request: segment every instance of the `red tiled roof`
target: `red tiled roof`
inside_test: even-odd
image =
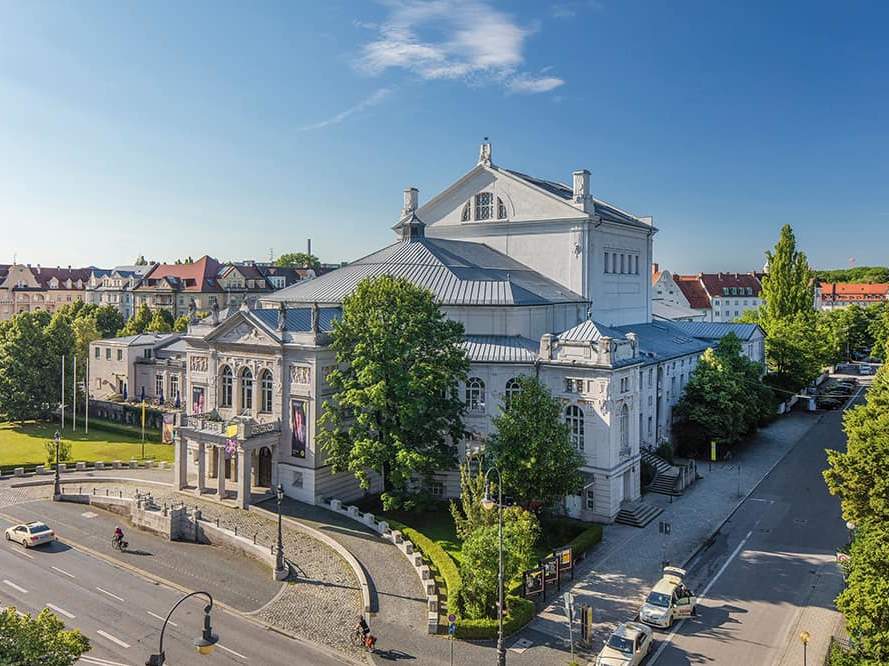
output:
[[[82,282],[84,288],[91,277],[92,269],[88,268],[64,268],[58,267],[54,268],[50,267],[31,267],[30,270],[43,289],[50,289],[50,281],[54,278],[58,280],[59,284],[58,289],[66,289],[65,282],[70,278],[72,281],[72,288],[77,288],[76,283],[79,278]]]
[[[759,297],[761,290],[761,283],[753,273],[717,273],[715,274],[700,274],[699,278],[711,298],[726,296],[748,296]],[[743,289],[743,292],[737,293],[737,289]],[[752,293],[746,293],[749,287]],[[734,294],[730,291],[736,289]]]
[[[673,278],[678,287],[688,301],[691,308],[696,309],[709,309],[711,306],[709,297],[706,290],[700,280],[698,276],[690,276],[674,275]]]
[[[206,255],[191,264],[158,264],[150,270],[141,280],[136,290],[150,290],[166,277],[172,284],[178,285],[178,291],[195,292],[219,291],[221,290],[216,280],[220,267],[219,261]]]
[[[861,301],[877,301],[886,299],[889,294],[889,284],[885,284],[877,283],[873,284],[861,283],[828,283],[822,282],[820,286],[823,301],[831,301],[835,300],[850,301],[860,300]]]

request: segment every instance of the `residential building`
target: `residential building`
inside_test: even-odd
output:
[[[889,284],[873,283],[833,283],[821,282],[818,291],[820,298],[820,308],[826,310],[841,308],[854,304],[865,306],[889,300]]]
[[[700,273],[696,275],[673,275],[673,281],[681,292],[688,307],[704,314],[704,320],[710,322],[733,322],[746,311],[758,308],[762,303],[762,285],[756,273]]]
[[[181,333],[146,333],[137,335],[98,340],[90,344],[89,374],[88,383],[91,398],[103,400],[113,399],[147,400],[153,403],[162,399],[174,402],[181,395],[186,383],[185,364],[185,352]]]
[[[79,301],[88,301],[86,291],[92,268],[48,267],[15,264],[0,266],[0,319],[6,319],[21,312],[44,310],[51,313],[61,306]]]
[[[112,269],[93,269],[87,286],[88,302],[102,306],[112,305],[118,309],[126,320],[134,314],[133,304],[134,300],[133,290],[139,280],[151,267],[147,265],[141,266],[118,266]]]
[[[703,321],[706,317],[706,313],[692,308],[688,300],[676,282],[671,272],[666,270],[661,271],[658,264],[654,263],[652,267],[652,321]]]

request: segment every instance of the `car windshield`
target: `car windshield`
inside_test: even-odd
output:
[[[651,592],[648,597],[646,601],[649,604],[660,607],[665,608],[669,608],[670,604],[670,596],[662,593]]]
[[[607,643],[608,647],[627,654],[633,654],[633,642],[626,638],[612,634]]]
[[[50,528],[46,525],[42,523],[36,523],[29,525],[30,532],[33,534],[50,531]]]

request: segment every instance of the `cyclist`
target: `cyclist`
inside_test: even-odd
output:
[[[113,539],[113,544],[116,546],[123,542],[124,534],[121,528],[118,525],[115,529]]]

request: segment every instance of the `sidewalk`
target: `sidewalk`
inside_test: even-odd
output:
[[[771,469],[817,422],[819,417],[810,413],[794,412],[780,419],[761,431],[729,462],[699,464],[698,472],[702,477],[681,496],[672,500],[668,497],[651,493],[645,495],[645,502],[664,508],[664,512],[643,529],[616,524],[605,527],[602,541],[592,554],[577,567],[572,593],[577,607],[586,603],[594,608],[592,646],[600,645],[615,624],[633,618],[647,593],[660,576],[662,559],[683,566],[742,500]],[[561,598],[554,598],[520,636],[538,645],[545,639],[568,650],[568,627]],[[671,522],[671,533],[667,538],[658,533],[660,521]],[[541,659],[552,649],[541,646],[529,648],[528,653],[539,652]]]

